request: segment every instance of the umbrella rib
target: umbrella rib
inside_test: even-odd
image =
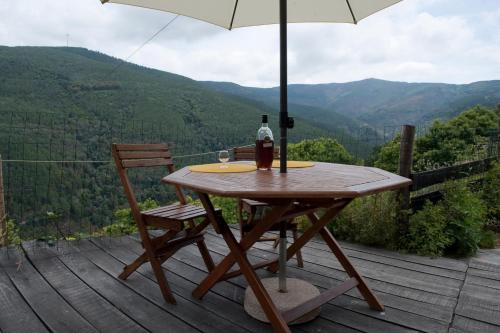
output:
[[[348,6],[350,12],[353,19],[353,23],[356,24],[357,24],[357,20],[355,16],[350,3],[349,0],[346,0],[346,2]]]
[[[235,0],[235,3],[233,12],[229,28],[229,30],[232,30],[232,28],[236,12],[239,0]]]

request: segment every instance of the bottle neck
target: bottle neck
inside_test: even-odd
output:
[[[268,123],[262,123],[261,127],[266,128],[268,127]]]

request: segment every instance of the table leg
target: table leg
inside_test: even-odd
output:
[[[237,262],[249,285],[252,289],[270,322],[276,332],[287,333],[291,332],[288,326],[267,292],[246,256],[245,251],[253,245],[272,224],[282,216],[291,205],[291,201],[288,205],[274,207],[272,211],[243,239],[238,243],[232,232],[223,218],[221,214],[217,214],[207,194],[203,193],[197,193],[207,212],[208,217],[212,223],[216,224],[230,250],[230,254],[224,258],[222,262],[218,265],[213,270],[193,293],[194,297],[199,298],[203,296],[213,285],[219,281],[235,262]]]
[[[380,311],[384,311],[384,307],[359,273],[352,264],[342,249],[340,245],[333,236],[329,230],[325,226],[320,230],[320,234],[332,251],[339,261],[350,277],[355,278],[358,282],[357,288],[363,296],[369,305],[372,309]]]
[[[299,250],[313,238],[321,229],[321,228],[327,224],[347,206],[351,201],[351,199],[348,199],[339,201],[329,208],[324,214],[317,224],[314,224],[307,229],[293,244],[288,247],[287,254],[287,260],[291,259],[297,252]],[[272,272],[277,272],[279,265],[277,264],[273,264],[269,266],[268,270]]]

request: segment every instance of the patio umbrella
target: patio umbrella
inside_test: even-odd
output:
[[[400,0],[255,0],[101,0],[102,3],[116,3],[154,9],[194,18],[214,24],[230,30],[234,28],[273,24],[280,24],[280,159],[280,173],[286,173],[287,167],[287,129],[293,128],[293,119],[288,116],[287,89],[287,23],[325,22],[336,23],[349,23],[356,24],[361,20],[385,8],[400,2]]]

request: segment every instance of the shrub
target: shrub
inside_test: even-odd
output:
[[[318,138],[320,139],[308,140],[304,140],[298,143],[288,145],[288,159],[293,160],[303,160],[323,162],[347,163],[353,163],[354,159],[343,146],[334,139],[330,138]]]
[[[496,247],[496,233],[490,230],[487,230],[482,233],[481,238],[479,245],[480,248],[488,249],[492,249]]]
[[[406,241],[406,245],[409,250],[425,255],[438,256],[444,253],[452,255],[467,256],[475,254],[484,235],[483,230],[485,224],[486,208],[479,196],[471,192],[464,181],[445,183],[443,200],[436,204],[426,203],[423,209],[411,216],[409,230]]]
[[[450,245],[452,241],[448,234],[445,232],[447,221],[443,205],[434,205],[429,201],[427,201],[422,209],[410,217],[407,240],[405,245],[407,249],[420,255],[431,256],[439,256],[443,255],[445,249]]]
[[[132,234],[137,232],[137,227],[132,215],[131,208],[125,208],[123,209],[119,209],[114,212],[114,222],[108,226],[103,228],[103,232],[108,235],[113,236]],[[155,208],[159,206],[157,202],[151,199],[148,199],[143,202],[138,204],[141,211],[147,210]]]
[[[14,220],[8,219],[7,218],[6,225],[6,229],[7,241],[8,245],[12,245],[17,246],[21,245],[22,240],[20,236],[20,233],[19,228],[17,224]]]
[[[445,252],[462,256],[468,256],[473,254],[477,251],[482,234],[486,219],[486,208],[479,196],[471,192],[467,187],[465,182],[460,181],[451,183],[446,185],[444,199],[441,203],[444,207],[447,220],[447,224],[446,231],[452,242]]]
[[[234,224],[238,223],[237,203],[237,199],[231,198],[213,196],[209,196],[215,208],[221,208],[223,216],[225,220],[228,224]],[[188,202],[195,205],[202,206],[202,205],[199,199],[194,199],[188,196]]]
[[[400,149],[401,137],[402,136],[398,135],[391,141],[381,147],[375,157],[374,166],[390,172],[394,172],[394,173],[398,171],[399,159]]]
[[[347,207],[342,212],[330,225],[332,232],[341,239],[357,242],[367,245],[377,246],[381,246],[389,248],[396,248],[398,243],[398,226],[397,221],[398,217],[397,202],[397,195],[392,192],[374,195],[369,197],[356,199]]]
[[[487,213],[488,227],[498,232],[500,231],[500,164],[496,162],[486,174],[484,179],[481,193],[481,197],[486,205]]]

